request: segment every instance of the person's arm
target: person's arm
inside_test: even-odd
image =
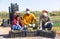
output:
[[[37,24],[36,17],[33,15],[32,14],[33,18],[33,22],[36,24]]]
[[[26,26],[28,23],[26,21],[25,16],[24,14],[23,18],[23,22]]]
[[[50,24],[52,20],[50,16],[48,16],[48,21]]]
[[[53,26],[53,22],[50,16],[49,15],[50,22]]]
[[[49,15],[48,17],[48,21],[44,24],[47,25],[49,23],[51,23],[53,26],[53,23]]]
[[[42,30],[42,20],[40,20],[40,30]]]
[[[23,20],[20,20],[20,24],[23,28],[24,25]]]
[[[39,19],[40,30],[42,30],[42,18],[44,17],[40,16]]]
[[[17,23],[15,19],[13,20],[13,24],[17,25]]]

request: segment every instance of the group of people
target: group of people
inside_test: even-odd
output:
[[[17,11],[15,12],[14,17],[12,24],[12,29],[15,30],[20,30],[27,29],[29,27],[27,26],[32,26],[33,28],[37,28],[38,27],[35,15],[29,12],[31,11],[28,9],[26,9],[26,14],[23,15],[23,17],[19,16],[19,13],[21,12]],[[42,14],[39,18],[41,18],[39,20],[40,30],[45,30],[47,28],[49,30],[53,29],[52,28],[52,22],[49,16],[48,15],[48,11],[44,10],[43,9]]]

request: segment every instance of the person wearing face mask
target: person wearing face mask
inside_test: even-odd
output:
[[[13,23],[11,28],[13,29],[11,30],[21,30],[24,25],[21,15],[20,17],[19,14],[21,12],[17,11],[16,11],[14,15],[13,22],[11,23]]]
[[[53,29],[52,28],[53,23],[52,22],[49,16],[48,15],[48,11],[44,10],[42,12],[42,16],[41,14],[39,21],[40,19],[40,28],[41,26],[40,30],[45,30],[47,28],[49,30]]]
[[[32,26],[35,27],[36,23],[37,23],[36,18],[34,14],[30,13],[30,10],[29,9],[26,9],[26,14],[24,14],[24,16],[23,16],[23,21],[26,28],[26,26]],[[33,23],[33,24],[32,23]],[[32,24],[32,25],[31,25]]]

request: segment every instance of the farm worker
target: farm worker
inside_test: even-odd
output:
[[[18,13],[20,12],[16,11],[14,16],[13,23],[12,29],[15,30],[22,30],[20,29],[24,26],[21,16],[20,18]]]
[[[26,9],[26,13],[23,17],[23,21],[26,28],[26,26],[31,26],[35,27],[37,23],[36,18],[34,14],[30,13],[30,10],[28,9]]]
[[[49,30],[53,29],[52,28],[53,23],[52,22],[49,16],[48,15],[48,11],[44,10],[43,9],[42,14],[40,17],[40,28],[41,26],[40,30],[45,30],[47,28]]]

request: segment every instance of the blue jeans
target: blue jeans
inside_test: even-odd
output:
[[[52,28],[52,24],[50,23],[49,22],[46,26],[42,26],[42,30],[45,30],[47,28],[49,30],[53,29]]]
[[[12,26],[13,30],[21,30],[21,26],[19,24],[18,26],[14,25],[13,24],[13,28]]]

